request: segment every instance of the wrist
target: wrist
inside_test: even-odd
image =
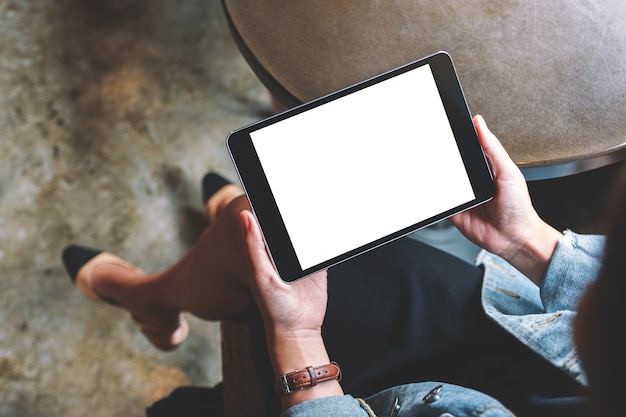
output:
[[[267,341],[275,376],[279,376],[298,369],[302,369],[307,366],[314,366],[329,363],[330,359],[325,347],[320,331],[301,331],[297,332],[279,332],[267,333]]]
[[[532,227],[528,227],[526,236],[515,248],[511,253],[503,257],[512,265],[539,286],[542,284],[543,278],[548,267],[559,240],[563,237],[563,234],[539,218]]]
[[[274,372],[277,382],[282,376],[301,370],[305,370],[309,367],[317,368],[331,363],[321,335],[321,331],[301,331],[295,333],[267,332],[267,343]],[[304,401],[336,395],[343,395],[343,391],[337,378],[333,378],[281,396],[281,402],[284,409]]]

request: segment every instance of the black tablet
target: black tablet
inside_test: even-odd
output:
[[[446,52],[439,52],[282,113],[232,132],[228,135],[227,146],[254,213],[262,231],[268,251],[276,269],[283,280],[293,281],[348,259],[428,225],[491,199],[494,192],[493,181],[475,130],[452,60]]]

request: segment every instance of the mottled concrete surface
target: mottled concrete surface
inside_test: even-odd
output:
[[[145,407],[184,384],[214,386],[221,378],[218,326],[192,320],[192,337],[174,353],[160,353],[145,340],[124,312],[86,300],[71,286],[60,261],[61,249],[68,243],[75,242],[112,251],[147,270],[159,270],[177,259],[206,225],[201,206],[200,181],[206,170],[215,169],[233,178],[234,173],[223,142],[228,131],[260,118],[269,111],[269,99],[233,44],[218,0],[3,0],[0,7],[0,417],[61,416],[143,416]]]

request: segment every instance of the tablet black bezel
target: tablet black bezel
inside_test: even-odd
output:
[[[245,192],[262,231],[268,251],[276,269],[283,280],[291,282],[333,265],[403,236],[414,231],[489,200],[494,196],[494,186],[492,177],[477,136],[468,107],[451,58],[446,52],[439,52],[431,55],[284,112],[236,130],[230,133],[227,138],[227,146]],[[458,206],[418,223],[412,225],[309,268],[302,270],[300,265],[250,136],[251,132],[293,116],[426,64],[430,66],[452,130],[476,198],[462,205]]]

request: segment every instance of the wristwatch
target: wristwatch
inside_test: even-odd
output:
[[[334,361],[325,365],[315,367],[309,366],[302,370],[298,370],[282,375],[278,380],[276,384],[277,391],[281,394],[286,395],[302,389],[316,386],[318,383],[333,380],[341,380],[341,371],[338,364]]]

